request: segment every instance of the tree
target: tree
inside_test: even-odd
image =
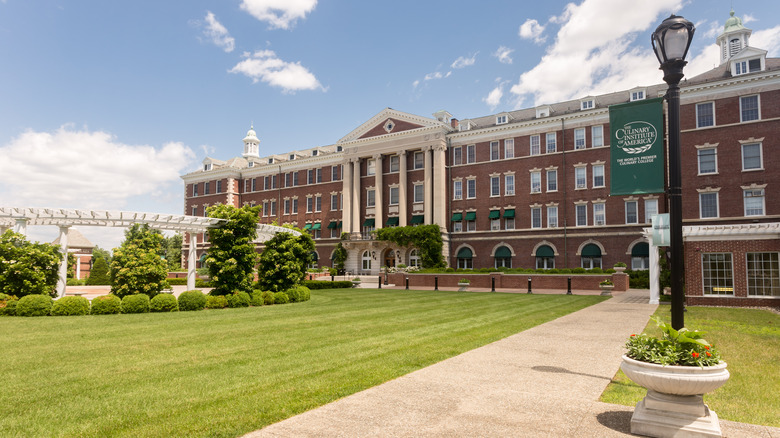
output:
[[[169,237],[166,237],[164,242],[165,248],[165,257],[168,265],[168,269],[172,271],[177,270],[181,270],[182,266],[181,260],[183,237],[179,232]]]
[[[227,295],[236,292],[251,292],[255,269],[258,261],[258,256],[253,243],[257,236],[257,225],[260,211],[260,207],[245,206],[238,208],[231,205],[224,205],[220,204],[208,208],[207,212],[210,217],[228,220],[218,227],[209,230],[209,241],[211,245],[209,249],[205,260],[214,289],[210,294],[217,295]]]
[[[427,225],[382,228],[377,231],[377,239],[388,241],[395,243],[400,246],[405,247],[412,245],[418,248],[420,252],[421,263],[424,268],[441,268],[446,266],[442,256],[442,249],[443,245],[441,235],[441,230],[437,224]]]
[[[76,270],[76,265],[77,261],[75,255],[68,253],[68,261],[66,278],[75,278]]]
[[[8,230],[0,238],[0,293],[22,297],[28,295],[39,294],[56,296],[56,286],[58,278],[58,272],[63,256],[58,247],[47,243],[32,243],[26,240],[24,235]]]
[[[109,273],[109,269],[108,265],[106,261],[103,257],[100,257],[95,260],[91,269],[89,277],[86,280],[86,285],[110,285],[111,283]]]
[[[258,269],[258,285],[262,290],[275,292],[284,291],[298,284],[304,279],[307,267],[311,260],[311,255],[315,248],[315,243],[307,233],[302,232],[300,236],[296,236],[291,233],[281,232],[265,242],[265,248],[260,256],[260,263]]]
[[[111,257],[111,252],[108,250],[103,249],[98,246],[95,246],[92,251],[93,260],[95,261],[99,258],[103,258],[105,260],[106,264],[110,265],[112,256]]]
[[[165,260],[161,258],[163,237],[159,231],[150,229],[148,225],[135,224],[125,232],[125,240],[120,247],[113,250],[114,255],[111,264],[111,273],[112,293],[120,297],[141,293],[148,295],[152,297],[164,289],[169,287],[167,280],[167,266]]]
[[[333,253],[333,267],[338,271],[343,271],[345,267],[345,262],[348,256],[348,253],[340,241],[336,247]]]

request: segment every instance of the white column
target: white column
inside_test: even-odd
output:
[[[446,217],[447,211],[446,207],[447,203],[447,185],[445,167],[445,146],[441,144],[434,147],[433,152],[433,164],[434,180],[433,189],[435,193],[433,197],[434,201],[433,222],[446,231],[448,222]]]
[[[399,226],[407,226],[407,190],[408,186],[407,181],[407,158],[406,151],[399,151]]]
[[[353,168],[352,202],[352,226],[353,232],[360,232],[361,230],[360,218],[361,200],[361,192],[360,176],[361,172],[360,159],[356,158],[352,160]]]
[[[59,298],[64,297],[66,290],[68,259],[68,226],[60,226],[59,231],[60,251],[64,256],[59,268],[57,286],[56,285],[57,297]]]
[[[81,279],[81,259],[82,255],[81,254],[77,254],[75,255],[76,259],[76,265],[75,278],[77,279]]]
[[[653,245],[653,240],[646,235],[644,236],[648,238],[649,248],[649,263],[650,295],[650,304],[659,304],[660,292],[660,275],[659,252],[659,248]]]
[[[26,218],[17,218],[16,221],[14,228],[14,231],[23,235],[26,235],[26,228],[28,219]]]
[[[432,207],[432,170],[431,149],[430,145],[423,148],[424,158],[424,210],[425,224],[433,224]]]
[[[352,223],[351,221],[352,217],[351,213],[352,209],[352,164],[350,161],[346,161],[343,165],[342,186],[343,207],[342,214],[342,221],[343,223],[342,232],[352,233]]]
[[[375,227],[378,229],[383,227],[383,181],[382,164],[383,158],[381,154],[374,156],[375,162]]]
[[[196,273],[197,253],[196,248],[197,238],[197,234],[191,230],[189,233],[190,241],[188,253],[188,263],[187,286],[187,290],[194,290],[195,288]]]

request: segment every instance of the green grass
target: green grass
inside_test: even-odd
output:
[[[0,331],[3,335],[0,436],[237,436],[381,383],[601,301],[602,297],[586,296],[391,291],[354,289],[314,291],[310,302],[279,306],[158,314],[30,318],[0,318]]]
[[[722,308],[688,307],[685,317],[686,327],[707,332],[705,338],[719,350],[724,361],[728,363],[730,378],[725,385],[709,395],[705,395],[705,402],[722,419],[740,422],[780,427],[780,371],[780,315],[765,310]],[[633,406],[646,395],[646,390],[634,384],[620,370],[600,398],[603,402]],[[655,313],[668,323],[670,319],[669,306],[661,306]],[[651,320],[644,332],[649,334],[660,335],[660,331]]]

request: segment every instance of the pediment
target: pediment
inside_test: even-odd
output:
[[[423,117],[387,108],[382,111],[339,140],[338,143],[345,143],[356,140],[403,132],[426,127],[439,126],[449,126],[435,119]]]
[[[767,52],[768,51],[764,50],[748,46],[730,58],[730,61],[734,61],[752,58],[758,57],[762,57],[766,56]]]

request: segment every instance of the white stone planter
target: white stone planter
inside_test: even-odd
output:
[[[601,293],[602,296],[612,296],[612,290],[614,289],[614,285],[600,285]]]
[[[634,382],[648,389],[647,396],[637,404],[631,420],[631,433],[656,437],[722,437],[717,415],[703,403],[703,394],[713,391],[725,384],[729,377],[725,361],[715,366],[702,367],[692,366],[666,366],[634,360],[624,355],[621,370]]]
[[[458,291],[466,291],[470,284],[471,283],[465,282],[458,282],[458,287],[459,287]]]
[[[623,272],[628,268],[624,267],[620,267],[616,266],[612,268],[617,272]]]

